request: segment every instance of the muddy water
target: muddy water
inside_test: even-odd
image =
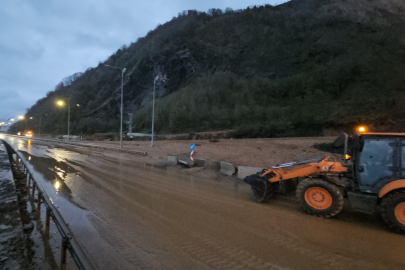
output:
[[[301,212],[293,197],[276,196],[267,204],[255,204],[249,187],[243,183],[219,178],[208,179],[180,173],[172,169],[164,170],[105,156],[101,154],[88,156],[58,148],[50,148],[14,138],[6,138],[14,147],[20,149],[35,171],[37,176],[82,245],[100,269],[405,269],[405,237],[388,232],[380,218],[346,210],[334,219],[323,219],[307,215]]]

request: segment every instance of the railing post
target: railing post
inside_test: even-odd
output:
[[[46,212],[45,228],[47,234],[49,234],[50,228],[50,215],[51,209],[50,211],[49,207],[47,207]]]
[[[41,204],[42,196],[38,190],[38,197],[37,210],[38,216],[40,219],[41,213]]]
[[[61,269],[64,269],[66,265],[67,253],[67,246],[68,242],[66,237],[65,236],[62,240],[61,256],[61,260],[60,265]]]
[[[35,193],[35,187],[36,185],[34,181],[33,180],[32,193],[32,199],[34,199]]]

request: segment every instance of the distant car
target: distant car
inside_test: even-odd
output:
[[[16,134],[19,136],[33,137],[31,136],[33,136],[33,132],[31,131],[20,131]]]

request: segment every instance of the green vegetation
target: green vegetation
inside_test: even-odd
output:
[[[147,36],[128,46],[124,46],[103,63],[127,68],[124,78],[125,111],[134,113],[133,121],[136,132],[150,132],[151,122],[153,78],[158,70],[167,76],[168,82],[157,86],[155,131],[159,133],[170,133],[234,129],[236,137],[262,137],[319,135],[326,127],[346,127],[358,122],[364,122],[376,125],[395,124],[397,131],[403,130],[399,124],[405,112],[404,102],[405,68],[405,45],[404,22],[400,10],[396,13],[375,8],[371,3],[360,10],[345,8],[351,2],[336,0],[301,0],[274,7],[268,5],[239,11],[212,9],[208,13],[192,11],[182,12],[179,16],[149,32]],[[43,112],[49,112],[43,119],[43,133],[66,133],[66,110],[54,106],[55,99],[70,96],[72,104],[81,103],[80,107],[72,109],[72,134],[81,134],[115,131],[119,130],[119,98],[121,73],[106,67],[101,62],[98,67],[89,69],[69,86],[60,85],[27,111],[27,115],[39,116]],[[362,14],[365,8],[368,16],[359,21],[355,13]]]

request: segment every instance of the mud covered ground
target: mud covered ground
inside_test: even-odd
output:
[[[164,161],[167,155],[173,155],[190,154],[189,144],[195,143],[195,150],[194,157],[203,159],[230,162],[238,166],[254,166],[266,168],[277,164],[316,157],[331,156],[331,160],[339,160],[341,156],[324,151],[331,150],[326,147],[314,147],[314,145],[328,145],[334,141],[337,137],[308,137],[302,138],[238,139],[200,140],[183,140],[155,141],[152,148],[150,141],[123,141],[123,149],[147,152],[147,157],[133,155],[131,159],[136,161],[157,164]],[[90,144],[119,148],[119,142],[110,141],[94,141]],[[123,156],[121,153],[117,155]]]
[[[159,167],[148,165],[144,157],[117,153],[76,151],[67,150],[60,147],[17,139],[8,139],[10,143],[21,151],[74,233],[75,237],[82,245],[99,269],[302,269],[405,269],[405,259],[403,252],[405,237],[389,231],[379,216],[352,212],[348,204],[339,216],[329,219],[320,218],[304,214],[293,196],[276,195],[264,204],[256,203],[249,186],[239,179],[224,177],[216,173],[202,176],[199,172],[179,167]],[[206,159],[231,161],[239,165],[267,166],[298,159],[322,156],[329,153],[313,148],[314,143],[331,143],[334,138],[296,138],[282,139],[195,141],[198,155]],[[158,163],[167,155],[187,153],[190,141],[158,141],[154,148],[138,142],[131,146],[135,149],[149,152],[147,158]]]

